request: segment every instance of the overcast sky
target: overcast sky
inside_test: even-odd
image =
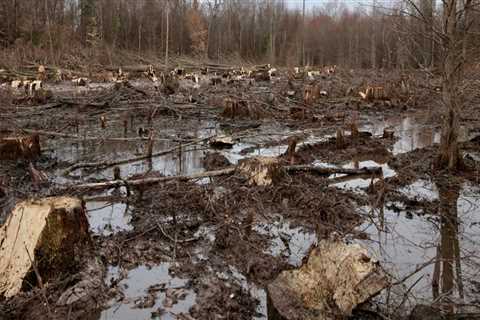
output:
[[[310,10],[315,7],[322,7],[326,5],[324,4],[331,3],[337,3],[340,5],[345,6],[350,8],[354,8],[359,6],[364,7],[367,11],[371,8],[373,4],[373,0],[305,0],[306,10]],[[289,8],[296,9],[294,8],[302,9],[303,0],[284,0]],[[376,4],[385,7],[392,7],[392,5],[395,0],[376,0]]]

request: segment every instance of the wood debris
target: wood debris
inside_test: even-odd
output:
[[[306,263],[300,269],[282,272],[268,288],[269,319],[300,320],[321,320],[336,319],[349,316],[354,308],[372,297],[388,286],[389,282],[385,273],[378,263],[370,258],[366,249],[357,244],[349,245],[339,241],[323,240],[311,253]]]

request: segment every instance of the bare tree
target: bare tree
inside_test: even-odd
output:
[[[458,144],[459,128],[459,114],[462,107],[463,97],[462,85],[465,59],[464,48],[467,37],[466,36],[469,26],[462,20],[463,14],[470,5],[472,0],[466,0],[463,6],[456,0],[444,0],[443,5],[442,32],[441,36],[442,44],[442,54],[443,64],[442,73],[443,101],[447,109],[441,138],[440,149],[436,164],[438,168],[458,169],[462,162]]]

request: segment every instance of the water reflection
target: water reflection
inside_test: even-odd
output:
[[[456,292],[462,301],[464,296],[461,268],[460,245],[459,243],[458,226],[460,222],[458,218],[457,204],[460,193],[460,185],[453,183],[448,184],[442,183],[436,183],[437,187],[439,191],[440,201],[439,215],[441,220],[440,227],[440,240],[437,246],[437,256],[436,256],[432,282],[432,294],[435,301],[444,302],[449,302],[450,299]],[[448,311],[453,311],[453,306],[448,306]]]
[[[400,117],[393,117],[386,119],[373,119],[370,124],[363,126],[362,129],[370,131],[373,135],[380,136],[383,134],[384,129],[394,129],[395,135],[398,139],[393,146],[392,152],[394,155],[411,151],[420,148],[427,147],[440,142],[440,132],[428,124],[428,120],[425,116],[417,115],[402,118]]]
[[[188,280],[176,277],[171,274],[170,269],[171,265],[168,263],[164,263],[150,268],[142,265],[128,272],[124,279],[121,275],[122,271],[115,267],[110,267],[107,277],[107,283],[111,278],[115,282],[117,282],[120,289],[119,297],[110,301],[111,306],[102,312],[99,320],[127,320],[136,319],[140,320],[157,319],[174,319],[181,318],[181,314],[188,314],[189,310],[195,303],[196,297],[196,293],[192,290],[188,288]]]
[[[435,304],[447,312],[465,312],[468,307],[477,302],[477,294],[479,289],[480,243],[480,197],[479,188],[468,183],[463,184],[445,181],[430,182],[422,181],[400,190],[406,197],[419,200],[418,195],[423,195],[422,200],[429,201],[431,206],[438,206],[437,214],[430,215],[425,213],[421,207],[413,208],[400,202],[386,203],[384,213],[384,226],[382,226],[380,215],[373,217],[370,209],[365,207],[363,211],[370,221],[362,225],[362,229],[368,236],[368,240],[356,240],[369,247],[370,251],[393,277],[396,285],[381,298],[396,308],[401,307],[411,308],[417,304]]]

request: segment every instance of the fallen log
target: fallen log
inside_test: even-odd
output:
[[[203,172],[190,175],[170,176],[162,177],[144,178],[140,179],[120,180],[114,180],[102,182],[92,183],[83,184],[74,186],[75,189],[80,190],[101,190],[121,187],[124,186],[136,186],[151,185],[174,180],[185,181],[204,178],[226,175],[234,173],[236,169],[235,167],[231,167],[223,169],[212,171]]]
[[[357,244],[350,245],[337,241],[323,240],[311,253],[306,264],[299,269],[284,271],[268,286],[267,291],[269,320],[318,320],[337,319],[349,316],[356,306],[366,301],[390,284],[385,273],[378,263],[370,258],[366,249]]]
[[[127,186],[134,186],[151,185],[176,180],[185,181],[234,174],[239,167],[230,167],[219,170],[207,171],[188,175],[157,177],[136,179],[120,180],[112,180],[101,182],[89,183],[73,186],[75,190],[102,190]],[[355,175],[360,174],[382,174],[382,168],[378,167],[373,167],[357,169],[337,168],[326,168],[304,165],[296,165],[277,168],[279,170],[285,170],[292,173],[300,171],[311,172],[322,175],[339,174]],[[267,172],[257,169],[250,163],[247,167],[244,163],[244,167],[238,171],[242,173],[253,183],[256,184],[264,185],[261,180],[275,180],[271,172]],[[271,176],[267,179],[268,175]]]
[[[321,167],[309,165],[294,165],[286,167],[288,172],[301,171],[312,172],[321,175],[341,174],[354,175],[364,175],[362,174],[371,175],[381,175],[383,172],[381,167],[365,167],[357,169],[351,168],[336,168]]]
[[[70,272],[76,268],[78,256],[89,242],[88,223],[85,213],[84,203],[80,199],[65,197],[56,197],[37,200],[30,200],[18,203],[0,231],[0,296],[10,297],[15,295],[21,291],[24,282],[35,283],[35,279],[40,285],[61,272]]]

